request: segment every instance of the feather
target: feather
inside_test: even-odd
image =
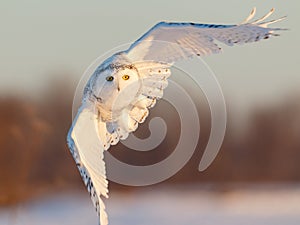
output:
[[[266,28],[268,25],[279,22],[287,18],[287,16],[284,16],[278,19],[275,19],[267,22],[259,23],[259,25]],[[287,29],[277,28],[273,28],[273,30],[285,30]]]
[[[251,23],[253,24],[258,24],[263,21],[267,18],[272,15],[275,10],[275,8],[272,8],[268,13],[259,19],[254,21],[254,22]]]
[[[249,22],[254,16],[256,12],[256,7],[254,7],[250,13],[250,15],[240,24],[245,24]]]

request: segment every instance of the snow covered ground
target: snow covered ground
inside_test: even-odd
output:
[[[109,218],[111,225],[300,225],[300,186],[293,187],[263,188],[238,189],[238,190],[220,193],[202,190],[196,188],[164,189],[160,190],[132,192],[126,194],[114,192],[110,193],[110,198],[106,201]],[[14,208],[0,208],[0,225],[97,225],[97,218],[87,193],[76,193],[63,193],[43,198],[39,198]]]

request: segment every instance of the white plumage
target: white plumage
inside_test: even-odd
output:
[[[220,52],[221,48],[217,45],[216,40],[230,46],[253,42],[273,36],[277,36],[274,31],[283,30],[279,28],[268,28],[267,26],[283,19],[283,18],[266,22],[263,21],[272,14],[274,9],[260,19],[250,22],[256,12],[254,8],[248,18],[242,23],[235,25],[200,24],[194,23],[172,23],[160,22],[152,28],[126,50],[115,54],[103,62],[95,71],[86,85],[81,106],[68,134],[68,145],[85,184],[91,196],[94,205],[99,216],[101,225],[107,225],[108,221],[104,204],[101,197],[108,197],[108,183],[106,179],[105,164],[103,157],[104,150],[108,150],[111,145],[117,144],[119,140],[126,139],[129,133],[135,131],[140,123],[144,122],[149,113],[149,109],[155,105],[157,99],[163,97],[163,89],[168,85],[167,78],[171,75],[170,68],[175,61],[197,56],[201,56]]]

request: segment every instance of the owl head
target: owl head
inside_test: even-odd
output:
[[[90,99],[94,99],[98,108],[102,111],[102,115],[109,113],[116,113],[116,114],[127,106],[136,99],[139,94],[141,87],[141,80],[137,69],[133,65],[129,64],[109,64],[109,66],[102,68],[96,70],[93,76],[88,85],[90,90],[89,93]]]

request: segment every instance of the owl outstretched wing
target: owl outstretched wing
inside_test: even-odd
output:
[[[81,106],[68,134],[68,145],[81,176],[90,194],[92,201],[100,219],[100,225],[107,225],[108,223],[107,215],[105,211],[105,206],[101,197],[108,197],[108,182],[106,179],[105,163],[103,159],[104,148],[99,137],[97,110],[94,108],[94,104],[87,100]]]
[[[126,52],[127,56],[133,61],[152,60],[163,62],[172,63],[179,60],[196,56],[201,56],[213,53],[219,53],[222,49],[217,45],[216,40],[230,46],[237,44],[241,44],[259,41],[263,39],[267,39],[271,36],[275,36],[279,35],[273,32],[285,29],[278,28],[268,28],[269,25],[284,19],[285,17],[269,21],[264,21],[275,11],[273,9],[260,19],[250,22],[255,15],[256,9],[254,8],[246,20],[239,24],[233,25],[202,24],[196,23],[173,23],[161,22],[157,24],[147,32],[133,44],[130,47]]]

